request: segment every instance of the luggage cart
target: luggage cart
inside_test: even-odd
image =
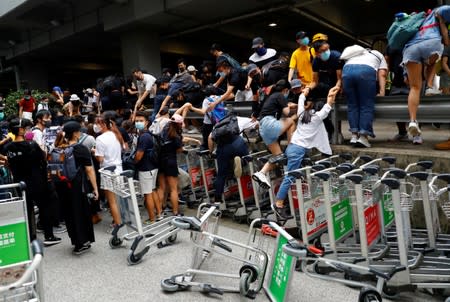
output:
[[[121,224],[114,227],[109,243],[110,247],[114,249],[123,246],[123,240],[132,242],[127,258],[128,265],[134,265],[140,263],[144,255],[147,253],[151,246],[155,245],[159,248],[169,245],[176,240],[179,229],[171,224],[173,217],[167,217],[148,226],[143,226],[138,204],[137,197],[140,193],[139,182],[133,179],[134,172],[130,170],[119,173],[115,172],[115,166],[98,169],[100,174],[102,174],[109,187],[113,188],[113,192],[119,197],[124,199],[126,202],[125,206],[121,204],[121,212],[125,215]]]
[[[208,219],[206,215],[210,212],[209,216],[216,211],[216,207],[211,207],[205,215],[199,220],[192,217],[178,217],[173,222],[177,227],[191,231],[191,239],[195,247],[193,258],[193,266],[184,273],[162,280],[161,285],[164,291],[172,291],[185,290],[191,288],[192,286],[199,287],[202,292],[219,294],[221,295],[225,292],[234,292],[253,299],[263,286],[268,262],[267,253],[262,249],[228,239],[204,230],[204,224]],[[215,267],[208,269],[201,269],[205,264],[205,260],[212,255],[222,256],[223,260],[227,260],[239,265],[236,269],[231,272],[223,272],[223,267],[219,269]],[[228,285],[213,285],[208,278],[208,283],[192,280],[197,276],[205,276],[219,278],[240,280],[238,284]],[[220,263],[223,261],[217,261],[214,263]],[[208,264],[212,265],[211,260]]]
[[[390,279],[400,272],[405,270],[405,266],[400,266],[394,267],[388,272],[381,271],[373,267],[368,267],[344,262],[327,258],[323,258],[323,251],[312,246],[308,246],[302,243],[297,241],[276,224],[272,222],[271,225],[280,235],[284,239],[277,252],[285,258],[292,257],[298,258],[302,264],[302,269],[305,274],[311,277],[329,281],[335,281],[353,287],[361,288],[358,301],[365,302],[382,302],[381,292],[385,281]],[[316,266],[318,262],[334,268],[337,271],[350,273],[369,274],[373,275],[377,280],[376,287],[369,283],[359,282],[351,280],[346,280],[331,276],[318,274],[309,268],[311,266]],[[286,301],[284,300],[275,299],[270,295],[272,301]]]
[[[190,187],[187,189],[182,191],[182,195],[186,197],[187,204],[189,208],[193,208],[197,204],[203,200],[204,196],[202,182],[202,174],[200,164],[200,158],[198,152],[201,148],[190,146],[184,146],[182,154],[178,154],[180,159],[178,160],[180,168],[184,170],[189,174],[190,178]]]
[[[26,202],[25,183],[21,183],[2,185],[0,187],[0,246],[0,301],[44,301],[44,293],[41,274],[41,263],[43,255],[43,249],[41,244],[38,240],[34,240],[30,245]]]

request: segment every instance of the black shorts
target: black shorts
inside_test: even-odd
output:
[[[165,158],[161,160],[158,171],[166,176],[170,176],[177,177],[178,175],[178,170],[177,159],[175,158]]]

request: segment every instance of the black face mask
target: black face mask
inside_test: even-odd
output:
[[[43,121],[43,123],[46,128],[50,128],[51,126],[51,121]]]

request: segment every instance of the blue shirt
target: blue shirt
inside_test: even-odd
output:
[[[435,16],[436,11],[440,15],[441,15],[445,22],[448,23],[450,22],[450,5],[443,5],[433,10],[425,19],[422,25],[423,29],[418,31],[414,37],[405,45],[405,48],[409,46],[426,40],[437,39],[441,39],[441,35],[440,31],[439,20]]]

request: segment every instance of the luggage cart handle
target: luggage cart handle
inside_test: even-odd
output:
[[[134,171],[132,170],[126,170],[122,172],[121,171],[120,176],[123,176],[127,178],[133,178],[134,174]]]
[[[428,172],[420,171],[418,172],[413,172],[408,175],[415,178],[417,178],[419,180],[424,181],[428,179],[429,174]]]
[[[252,161],[258,157],[256,156],[259,156],[268,152],[266,150],[262,150],[264,151],[261,151],[249,154],[242,157],[242,159],[243,159],[248,162]]]
[[[437,179],[447,182],[447,184],[450,184],[450,174],[446,173],[447,174],[441,174],[437,175]]]
[[[214,238],[212,242],[212,244],[221,248],[225,250],[230,253],[232,253],[232,248],[225,244],[219,239],[218,238]]]
[[[283,245],[282,249],[284,253],[290,256],[295,257],[299,259],[310,258],[317,258],[323,256],[323,251],[313,246],[306,246],[302,243],[301,243],[296,240],[289,240],[288,244]]]
[[[388,272],[384,272],[369,266],[369,272],[370,272],[386,280],[387,281],[389,280],[398,272],[406,270],[406,266],[398,266],[393,268]]]
[[[405,169],[405,171],[409,171],[412,167],[417,166],[423,167],[422,168],[427,170],[432,168],[434,164],[433,161],[429,160],[423,160],[425,161],[420,161],[416,163],[412,163],[408,165]]]

